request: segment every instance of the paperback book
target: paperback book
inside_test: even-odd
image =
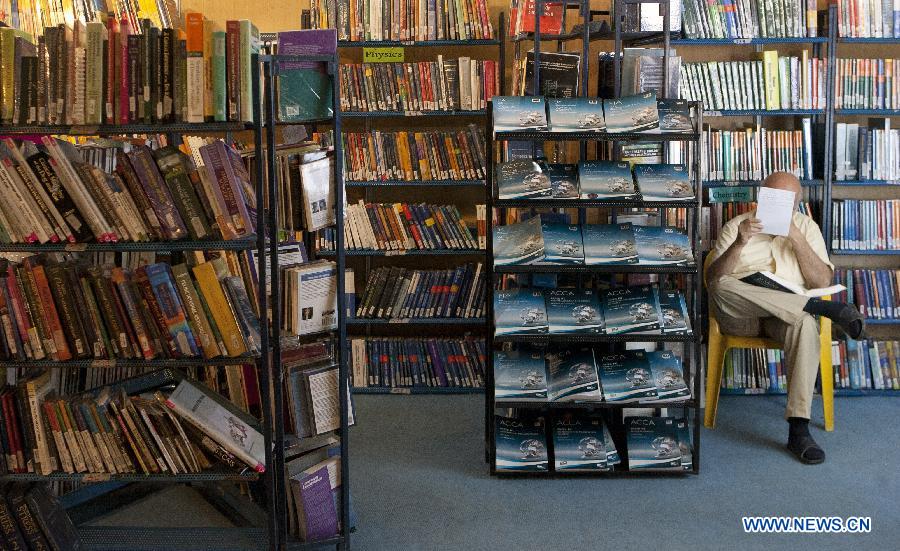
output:
[[[542,170],[541,165],[533,160],[516,160],[500,163],[497,168],[498,199],[513,199],[550,197],[552,192],[550,176]]]
[[[606,130],[606,126],[603,113],[603,105],[602,100],[595,98],[547,98],[549,129],[553,132],[602,132]]]
[[[548,396],[550,400],[559,402],[602,401],[602,395],[593,350],[589,348],[576,349],[572,348],[562,348],[548,355],[548,371],[549,383]]]
[[[656,95],[653,91],[614,99],[604,99],[604,110],[605,120],[608,132],[637,132],[657,128],[659,123]]]
[[[493,115],[494,131],[499,132],[533,130],[547,130],[546,103],[544,97],[538,96],[534,97],[516,96],[498,96],[493,99]]]
[[[546,222],[541,224],[544,247],[544,259],[539,263],[544,264],[584,264],[584,249],[582,241],[581,226]]]
[[[601,356],[598,362],[598,366],[603,389],[603,394],[607,402],[634,402],[644,400],[655,400],[657,396],[656,388],[650,366],[644,352],[640,351],[627,351],[619,353],[614,353]]]
[[[569,412],[556,417],[553,426],[554,461],[555,471],[574,472],[587,472],[607,470],[607,446],[604,435],[604,424],[600,415],[577,412]]]
[[[494,369],[495,399],[500,400],[513,400],[522,401],[527,400],[546,401],[548,397],[548,384],[544,351],[540,349],[528,347],[521,347],[515,350],[494,352]]]
[[[637,264],[639,259],[639,253],[636,241],[635,227],[630,223],[623,223],[619,224],[590,224],[582,226],[583,241],[584,247],[585,264],[591,265],[602,264]]]
[[[601,311],[598,297],[593,290],[559,289],[550,289],[545,292],[549,331],[552,334],[582,333],[593,334],[602,334],[604,330],[603,316]]]
[[[580,195],[578,177],[577,165],[556,163],[550,164],[544,163],[544,172],[550,179],[551,193],[551,197],[555,199],[578,199]]]
[[[694,131],[689,105],[686,99],[658,99],[657,104],[659,123],[658,132],[678,132],[689,133]]]
[[[650,330],[659,328],[661,315],[658,294],[656,286],[641,286],[634,287],[611,289],[604,294],[602,302],[607,334],[617,334],[638,331]]]
[[[663,333],[678,334],[690,334],[692,331],[690,324],[690,317],[687,308],[684,296],[679,290],[672,291],[660,291],[660,301],[662,320],[662,325],[661,329]]]
[[[569,52],[555,52],[543,51],[539,56],[540,71],[538,87],[538,95],[550,98],[571,98],[578,95],[579,77],[579,70],[581,58],[580,54]],[[520,76],[514,84],[514,93],[522,93],[526,95],[534,95],[534,52],[529,50],[524,61],[524,79]],[[522,74],[523,70],[520,68],[517,72],[517,76]],[[519,83],[524,83],[524,88],[518,88]],[[542,29],[541,33],[547,32]]]
[[[546,308],[542,292],[537,290],[522,289],[503,291],[497,291],[494,296],[494,308],[496,335],[544,334],[548,332],[548,325]]]
[[[642,417],[626,417],[624,421],[627,440],[629,470],[635,471],[644,470],[682,470],[681,450],[679,445],[677,429],[674,418],[664,417]]]
[[[635,225],[633,229],[640,264],[655,265],[678,264],[686,264],[692,261],[692,254],[688,236],[675,228],[655,226],[639,226]]]
[[[694,199],[693,187],[688,176],[687,167],[682,164],[639,164],[634,167],[634,172],[642,198],[646,201],[664,201],[685,200]]]
[[[578,180],[582,199],[616,199],[633,198],[637,196],[637,192],[629,162],[611,161],[581,161],[578,166]]]
[[[618,453],[615,443],[609,430],[608,426],[605,422],[603,425],[603,430],[607,453],[607,464],[610,468],[621,463],[621,459]]]
[[[293,62],[281,64],[279,68],[278,87],[279,117],[281,121],[299,121],[326,118],[333,116],[332,79],[323,62]],[[279,55],[310,55],[323,56],[334,55],[337,50],[337,32],[333,29],[310,29],[304,30],[278,32],[277,51]]]
[[[494,250],[494,265],[531,264],[544,259],[545,249],[540,217],[534,217],[516,224],[494,226],[493,230]]]
[[[652,376],[652,380],[656,390],[656,397],[651,401],[673,401],[690,399],[691,393],[684,379],[682,362],[672,351],[652,351],[644,354]]]
[[[529,471],[544,472],[548,471],[548,455],[543,417],[531,419],[495,416],[496,453],[495,466],[498,471]]]

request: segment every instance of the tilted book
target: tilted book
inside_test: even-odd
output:
[[[634,183],[631,168],[628,162],[614,161],[581,161],[578,165],[578,176],[581,198],[593,200],[611,198],[632,198],[637,196],[637,189]]]
[[[695,197],[693,187],[689,178],[686,165],[680,164],[639,164],[634,167],[634,173],[642,198],[646,201],[664,201],[689,200]]]
[[[535,217],[520,223],[493,227],[494,252],[494,265],[527,264],[542,260],[544,256],[544,244],[540,217]]]
[[[544,97],[502,96],[495,96],[493,100],[493,120],[495,132],[534,130],[547,130],[546,103]]]
[[[645,417],[626,417],[624,421],[627,440],[629,470],[681,470],[681,453],[676,429],[673,418],[657,417]]]
[[[531,471],[546,472],[548,468],[548,455],[543,417],[531,418],[524,417],[520,419],[511,417],[495,416],[495,431],[496,437],[495,466],[498,471]]]
[[[582,241],[581,226],[552,223],[542,223],[541,227],[544,245],[544,257],[540,264],[584,264],[584,249]]]
[[[655,92],[645,92],[625,97],[604,100],[604,114],[608,132],[636,132],[656,128],[659,122],[656,96]]]
[[[554,462],[556,471],[574,472],[607,470],[607,445],[605,440],[603,419],[599,415],[585,412],[566,412],[556,417],[553,424]]]
[[[582,226],[582,235],[583,239],[585,264],[589,265],[602,264],[638,264],[638,251],[635,239],[635,233],[631,223],[619,223],[617,224],[590,224]]]
[[[649,363],[644,352],[640,351],[625,351],[625,352],[606,354],[601,356],[598,361],[598,367],[604,396],[607,402],[629,402],[656,398],[657,394]]]
[[[589,289],[576,290],[558,288],[545,291],[546,304],[550,334],[567,333],[579,333],[602,334],[604,330],[603,316],[600,307],[599,300],[595,292]]]
[[[555,199],[578,199],[580,196],[577,165],[573,164],[549,163],[543,163],[544,167],[544,172],[550,179],[551,193],[551,197]]]
[[[526,400],[547,401],[547,380],[546,365],[543,349],[523,347],[516,350],[494,352],[494,371],[495,399],[500,400]]]
[[[494,294],[495,335],[529,334],[538,334],[547,333],[548,329],[547,316],[543,294],[540,290],[522,289],[498,291]]]
[[[659,120],[658,132],[684,132],[688,133],[694,131],[693,123],[691,117],[690,108],[686,99],[664,99],[662,98],[657,100],[657,104]]]
[[[602,302],[607,334],[614,334],[658,328],[660,323],[660,308],[657,290],[655,286],[643,286],[611,289],[604,294]]]
[[[691,391],[687,386],[684,379],[682,362],[673,352],[665,350],[661,351],[646,352],[645,354],[656,390],[657,396],[650,400],[654,401],[677,400],[690,399]]]
[[[679,290],[673,291],[664,291],[660,292],[660,302],[662,318],[662,328],[663,333],[672,333],[676,334],[685,333],[691,333],[690,318],[684,296]]]
[[[514,160],[498,164],[497,169],[498,199],[512,199],[546,197],[551,195],[551,186],[550,177],[543,170],[540,164],[530,159],[527,160]]]
[[[563,348],[555,351],[548,356],[548,371],[549,383],[548,396],[551,401],[567,402],[586,401],[602,402],[602,395],[593,350],[589,348],[576,349],[570,348]]]
[[[606,130],[602,100],[597,98],[547,98],[549,126],[551,132],[602,132]]]
[[[636,226],[633,227],[639,260],[639,264],[655,265],[674,264],[687,264],[693,261],[692,251],[688,236],[676,228],[653,226]]]

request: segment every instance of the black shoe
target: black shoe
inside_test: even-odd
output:
[[[825,460],[825,453],[812,437],[808,435],[793,439],[789,439],[787,445],[787,449],[801,462],[805,464],[822,464]]]

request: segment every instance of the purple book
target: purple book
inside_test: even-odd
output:
[[[166,238],[172,240],[182,239],[188,236],[187,229],[179,212],[174,204],[170,191],[160,173],[150,150],[147,146],[138,146],[127,154],[141,185],[147,194],[151,207],[159,220],[166,234]]]
[[[303,541],[316,541],[333,537],[338,533],[338,517],[333,496],[327,467],[323,466],[310,474],[306,474],[292,483],[298,508],[300,534]]]
[[[337,51],[337,34],[335,29],[323,29],[319,30],[305,30],[278,32],[277,51],[279,55],[334,55]],[[320,62],[284,62],[280,69],[318,69],[324,73],[324,65]]]
[[[279,80],[279,118],[284,121],[298,121],[331,117],[333,113],[332,79],[327,73],[324,62],[308,61],[282,62]],[[335,29],[309,30],[278,32],[277,51],[279,55],[300,55],[333,56],[337,53],[337,35]]]

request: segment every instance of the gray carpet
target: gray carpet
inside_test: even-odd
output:
[[[900,445],[900,402],[890,397],[843,398],[836,401],[836,432],[823,432],[820,401],[814,402],[814,435],[829,455],[825,465],[805,466],[792,459],[782,447],[787,428],[782,418],[784,397],[721,397],[717,430],[702,432],[701,475],[682,478],[600,479],[587,478],[519,479],[490,478],[483,456],[483,396],[359,396],[354,397],[359,423],[351,432],[351,487],[359,524],[351,547],[361,550],[504,550],[647,549],[897,549],[900,538],[900,483],[897,476]],[[742,533],[741,517],[747,515],[852,515],[873,517],[871,534],[763,535]]]

